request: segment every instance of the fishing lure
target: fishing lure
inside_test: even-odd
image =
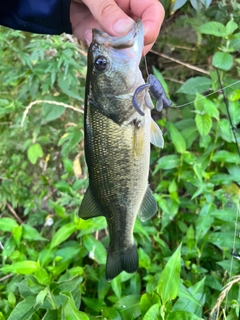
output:
[[[142,116],[146,115],[143,112],[140,108],[137,101],[137,97],[141,92],[145,90],[149,90],[150,96],[156,100],[156,109],[160,112],[161,112],[163,108],[167,108],[171,106],[172,102],[168,99],[164,89],[162,85],[158,79],[153,75],[149,74],[147,79],[147,83],[144,84],[138,87],[135,91],[132,99],[133,105],[138,113]],[[147,101],[146,100],[146,104],[149,109],[153,109],[153,107],[152,103],[147,103]]]

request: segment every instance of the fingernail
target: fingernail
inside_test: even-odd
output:
[[[86,31],[85,34],[85,41],[86,41],[88,46],[91,44],[92,40],[92,30],[90,29]]]
[[[113,27],[114,31],[118,33],[118,34],[122,34],[126,33],[133,27],[134,23],[134,21],[129,19],[121,19],[116,22],[115,23]]]

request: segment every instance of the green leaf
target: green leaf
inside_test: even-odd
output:
[[[22,225],[23,229],[23,235],[22,235],[24,239],[28,240],[37,241],[46,241],[47,239],[42,237],[38,231],[34,228],[31,226],[27,224],[23,224],[25,225]]]
[[[38,269],[40,270],[37,270],[34,274],[35,277],[40,284],[45,285],[49,284],[50,278],[46,270],[47,269],[41,268]]]
[[[196,11],[200,11],[201,10],[203,6],[201,1],[199,0],[190,0],[190,2],[193,7]]]
[[[240,184],[240,166],[238,165],[230,165],[232,166],[228,166],[227,169],[230,175],[233,179],[233,181],[238,182],[236,183]]]
[[[37,164],[36,163],[38,159],[43,157],[43,151],[41,145],[38,143],[34,143],[36,144],[33,144],[29,147],[27,152],[29,161],[33,164]]]
[[[226,28],[226,34],[229,35],[233,34],[234,31],[238,28],[238,24],[232,20],[231,20],[227,23]]]
[[[182,283],[180,283],[179,292],[179,298],[182,298],[186,300],[189,300],[199,305],[200,307],[201,305],[189,291]]]
[[[49,290],[47,286],[46,288],[42,290],[37,294],[36,298],[36,302],[35,306],[40,305],[40,306],[43,305],[45,299],[49,291]]]
[[[89,317],[83,312],[79,311],[76,307],[71,293],[66,291],[64,291],[60,293],[60,294],[66,297],[67,297],[67,302],[64,307],[63,309],[64,317],[65,315],[65,320],[89,320]]]
[[[20,244],[22,236],[22,227],[21,225],[17,227],[12,230],[12,234],[15,241],[18,247],[19,245],[20,247]]]
[[[79,143],[83,136],[82,132],[78,129],[77,128],[73,128],[70,132],[70,130],[60,138],[58,145],[63,145],[62,150],[61,152],[64,157],[67,156],[70,151]]]
[[[171,123],[169,123],[168,126],[167,126],[170,133],[172,142],[174,145],[178,153],[184,153],[186,150],[186,143],[183,137],[176,127]]]
[[[159,306],[161,306],[161,303],[159,295],[157,294],[158,293],[154,291],[150,293],[144,293],[141,297],[140,304],[141,312],[142,314],[146,314],[146,313],[151,307],[152,306],[156,304]]]
[[[180,160],[179,156],[175,155],[168,155],[163,157],[158,160],[158,163],[154,172],[155,174],[159,169],[163,169],[167,170],[175,168],[179,166],[180,164]]]
[[[116,309],[108,307],[104,307],[102,313],[103,320],[104,319],[119,320],[123,320],[122,319],[119,312]]]
[[[237,126],[240,122],[240,114],[239,101],[234,100],[237,98],[239,98],[236,100],[240,100],[240,90],[235,90],[233,95],[231,96],[233,100],[234,101],[229,102],[229,110],[234,127],[235,126]]]
[[[231,52],[235,52],[240,50],[240,39],[231,39],[229,43],[228,50],[226,51]]]
[[[64,75],[65,74],[61,73],[62,72],[58,73],[58,84],[62,92],[71,97],[77,100],[82,100],[82,98],[77,90],[78,88],[75,86],[71,86],[70,83],[69,78]]]
[[[97,312],[101,312],[102,309],[104,304],[103,302],[98,300],[99,299],[94,298],[84,297],[82,297],[82,299],[87,306],[91,309]]]
[[[150,307],[150,308],[146,313],[143,318],[143,320],[158,320],[159,318],[159,313],[160,305],[158,304],[154,304],[154,305]]]
[[[14,228],[18,227],[18,224],[14,219],[10,218],[6,218],[2,217],[4,218],[0,218],[0,230],[8,232],[11,232]]]
[[[206,98],[202,95],[201,94],[197,94],[194,103],[195,109],[201,112],[203,112],[208,115],[212,118],[215,118],[217,121],[219,118],[219,112],[216,106],[216,103],[214,103],[210,100]]]
[[[106,262],[106,250],[102,243],[94,238],[92,234],[88,234],[90,235],[84,235],[83,238],[83,242],[85,246],[89,252],[89,257],[94,260],[95,260],[100,264],[105,264]]]
[[[51,242],[50,247],[51,249],[57,246],[63,242],[68,238],[76,231],[76,227],[74,223],[68,223],[61,227],[54,235]]]
[[[195,118],[196,125],[199,132],[201,136],[205,136],[208,135],[211,129],[212,125],[212,120],[210,116],[206,114],[200,115],[202,114],[197,114]]]
[[[36,296],[29,296],[24,300],[18,303],[17,305],[11,313],[9,317],[8,316],[8,320],[30,320],[32,319],[32,315],[37,311],[37,308],[34,308],[36,299]]]
[[[42,320],[62,320],[62,318],[63,317],[59,316],[59,311],[57,310],[48,310]]]
[[[218,123],[220,128],[220,135],[222,138],[224,140],[228,142],[235,142],[235,141],[232,130],[231,131],[230,123],[228,119],[220,119]]]
[[[194,314],[189,312],[183,311],[174,311],[176,312],[172,312],[167,316],[166,320],[181,320],[179,319],[184,320],[201,320],[201,318],[200,318]]]
[[[226,34],[226,27],[222,24],[218,22],[213,21],[204,24],[200,26],[200,32],[206,34],[213,35],[217,37],[221,37],[223,38]]]
[[[191,78],[186,81],[178,90],[177,92],[180,93],[188,94],[189,95],[195,95],[193,94],[204,92],[210,89],[212,84],[212,80],[211,79],[206,77],[202,77],[198,76],[198,77]]]
[[[105,217],[101,217],[103,216],[99,217],[92,218],[88,220],[79,219],[77,223],[76,221],[76,225],[78,229],[79,231],[80,229],[80,234],[81,236],[85,234],[91,234],[93,229],[96,231],[99,230],[103,229],[107,227],[107,223]]]
[[[161,298],[164,305],[170,300],[175,299],[177,296],[179,291],[180,279],[180,271],[181,267],[180,263],[181,253],[181,245],[179,245],[179,246],[172,256],[169,259],[160,276],[157,288],[157,291]]]
[[[78,275],[63,281],[59,281],[57,286],[60,291],[67,291],[71,292],[77,288],[79,288],[79,285],[81,281],[81,277]]]
[[[114,305],[114,308],[121,314],[122,320],[127,320],[132,319],[132,318],[134,314],[134,318],[136,318],[141,314],[140,307],[140,296],[138,295],[130,295],[122,298]]]
[[[108,282],[105,277],[105,274],[99,278],[98,285],[98,290],[97,288],[98,294],[98,299],[101,301],[103,301],[109,291],[110,287],[110,284],[112,284]],[[83,271],[82,273],[84,273]]]
[[[170,11],[175,11],[177,10],[183,6],[184,6],[184,4],[188,1],[186,0],[174,0],[176,1],[172,2],[173,6],[172,4],[172,10]]]
[[[173,311],[180,311],[184,310],[184,311],[192,313],[197,316],[201,317],[202,313],[202,308],[204,304],[205,300],[204,288],[205,278],[205,276],[203,279],[193,285],[192,287],[188,288],[188,290],[195,299],[195,301],[191,299],[187,299],[184,297],[179,298],[176,302],[173,307]]]
[[[210,5],[212,2],[212,0],[201,0],[201,3],[205,6],[206,10]]]
[[[47,122],[55,120],[59,118],[65,112],[66,108],[63,106],[53,104],[45,103],[44,103],[42,107],[42,118],[44,122]]]
[[[212,204],[207,204],[203,206],[195,223],[196,229],[196,236],[195,234],[196,240],[197,242],[203,238],[211,227],[213,223],[214,219],[209,213],[211,212],[212,208]]]
[[[14,308],[16,304],[16,297],[12,291],[11,290],[8,294],[7,299],[8,297],[8,303]],[[1,320],[1,316],[0,318]]]
[[[122,290],[121,282],[121,278],[122,277],[118,276],[116,277],[111,281],[111,285],[112,289],[119,300],[121,298]]]
[[[234,220],[235,222],[236,214],[236,209],[234,208],[223,208],[225,209],[216,210],[211,212],[210,215],[210,216],[215,218],[226,222],[233,223]]]
[[[29,260],[26,260],[22,261],[16,262],[10,265],[5,265],[4,267],[0,268],[1,271],[5,273],[10,272],[18,274],[31,274],[38,270],[39,268],[39,266],[37,262]]]
[[[211,243],[222,250],[229,250],[230,247],[231,249],[233,242],[233,234],[232,230],[234,227],[233,222],[231,225],[231,229],[227,229],[226,231],[222,230],[221,231],[221,232],[210,232],[205,236],[205,240]],[[240,237],[236,238],[236,249],[237,247],[238,249],[240,241],[239,238]]]
[[[212,63],[214,67],[215,67],[222,70],[226,71],[230,70],[233,65],[233,56],[230,54],[226,52],[216,52],[213,57]]]
[[[220,162],[233,163],[240,164],[240,158],[238,154],[236,153],[232,153],[228,151],[224,150],[220,150],[215,153],[212,158],[212,161],[216,162]]]
[[[151,261],[149,255],[141,248],[140,247],[138,251],[139,257],[139,267],[145,268],[146,269],[150,267],[151,265]]]

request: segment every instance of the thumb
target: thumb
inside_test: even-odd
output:
[[[114,0],[83,0],[84,3],[88,8],[97,22],[102,28],[104,31],[113,36],[117,36],[126,34],[132,27],[135,21],[133,20],[121,10]]]

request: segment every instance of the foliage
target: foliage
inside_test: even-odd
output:
[[[86,68],[86,54],[70,36],[48,36],[32,35],[0,27],[0,83],[1,87],[0,110],[0,206],[2,214],[0,221],[1,264],[0,273],[0,319],[103,319],[167,319],[209,319],[211,311],[214,319],[239,319],[239,261],[232,258],[231,249],[237,250],[240,246],[238,232],[234,243],[234,235],[236,214],[239,210],[240,160],[229,121],[223,94],[217,91],[219,87],[217,68],[228,99],[229,109],[239,144],[240,101],[239,65],[240,35],[239,22],[234,20],[238,7],[232,7],[232,16],[221,15],[221,4],[218,9],[213,3],[206,11],[202,9],[201,16],[186,4],[178,21],[165,27],[155,49],[183,62],[179,69],[163,62],[157,64],[155,55],[154,72],[159,79],[163,79],[174,105],[160,116],[155,110],[153,115],[164,132],[165,144],[163,149],[152,148],[150,182],[159,206],[159,214],[150,221],[143,223],[137,220],[134,231],[134,236],[139,249],[139,272],[132,274],[123,273],[109,283],[105,279],[106,248],[109,242],[105,219],[101,217],[85,221],[78,217],[77,212],[88,183],[83,151],[83,117],[82,113]],[[183,30],[180,40],[176,34],[183,26],[184,20],[195,37],[186,37]],[[37,103],[28,109],[30,103],[38,100],[51,100],[53,104]],[[79,111],[73,110],[57,103],[69,104]],[[27,114],[22,128],[21,122],[27,107]],[[234,281],[228,283],[230,276],[235,276]]]

